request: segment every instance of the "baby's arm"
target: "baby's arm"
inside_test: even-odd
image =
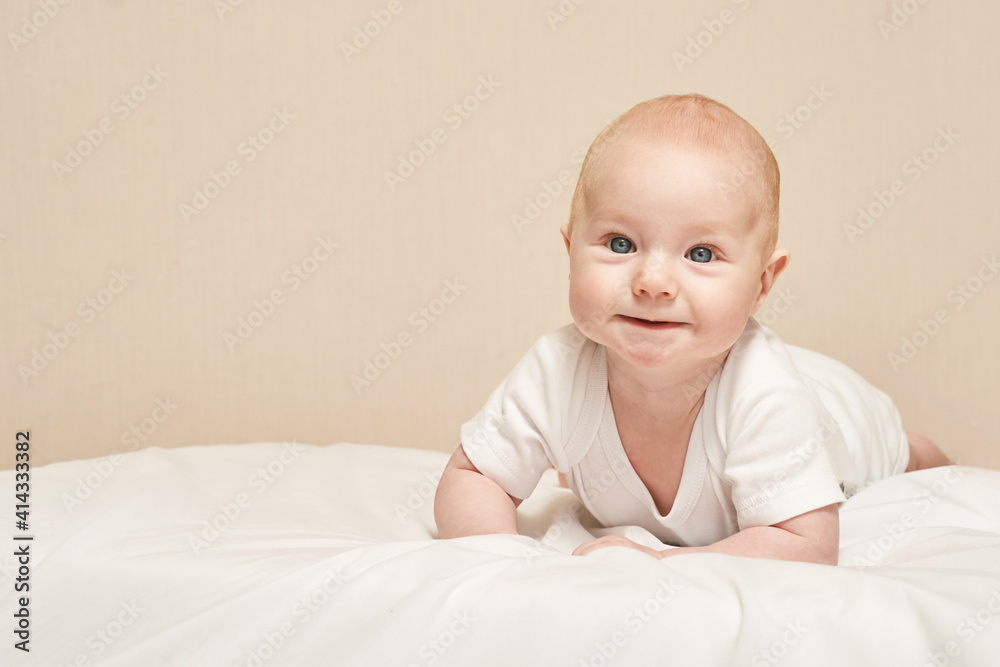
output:
[[[609,536],[585,543],[575,550],[574,555],[584,555],[598,549],[610,546],[628,546],[662,558],[677,555],[695,553],[724,553],[733,555],[783,560],[791,560],[833,565],[838,564],[839,544],[839,521],[838,504],[832,504],[806,513],[771,526],[760,526],[748,527],[729,537],[704,547],[679,547],[657,552],[618,536]]]
[[[509,495],[495,482],[482,474],[468,458],[460,444],[446,466],[438,485],[434,503],[434,514],[440,538],[445,539],[464,536],[501,533],[517,534],[516,508],[522,501]]]
[[[724,553],[752,557],[810,562],[822,564],[837,565],[839,549],[839,504],[832,504],[805,513],[771,526],[756,526],[746,528],[729,537],[708,546],[676,548],[661,552],[662,556],[670,556],[685,553]]]

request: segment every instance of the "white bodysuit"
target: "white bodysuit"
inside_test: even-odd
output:
[[[818,353],[783,343],[776,334],[752,318],[706,389],[702,406],[694,424],[676,497],[667,515],[661,515],[625,453],[617,429],[608,388],[606,349],[583,336],[573,323],[539,339],[492,395],[479,413],[461,428],[461,443],[473,464],[515,498],[527,498],[549,466],[566,474],[570,486],[594,517],[607,526],[637,525],[645,528],[666,543],[687,546],[708,545],[750,526],[771,525],[841,500],[869,483],[904,471],[910,454],[899,414],[891,400],[845,365]]]

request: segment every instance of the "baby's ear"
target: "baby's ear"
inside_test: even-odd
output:
[[[569,252],[570,248],[569,224],[566,223],[560,227],[560,231],[563,237],[567,252]]]
[[[779,248],[773,251],[764,268],[761,274],[761,287],[753,311],[755,313],[757,309],[761,306],[770,292],[778,276],[786,267],[790,259],[790,253],[787,249]]]

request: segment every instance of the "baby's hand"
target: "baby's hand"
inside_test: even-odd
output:
[[[617,535],[608,535],[589,541],[582,544],[574,550],[573,555],[586,555],[602,548],[616,546],[632,548],[643,552],[655,558],[659,559],[664,557],[664,553],[643,545],[637,543],[625,537]]]

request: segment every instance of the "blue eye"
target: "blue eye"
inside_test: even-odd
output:
[[[709,263],[713,257],[713,253],[709,248],[702,246],[698,246],[689,251],[688,255],[691,260],[698,263]]]
[[[613,252],[622,254],[629,253],[634,247],[631,241],[624,237],[614,237],[610,243],[610,248]]]

